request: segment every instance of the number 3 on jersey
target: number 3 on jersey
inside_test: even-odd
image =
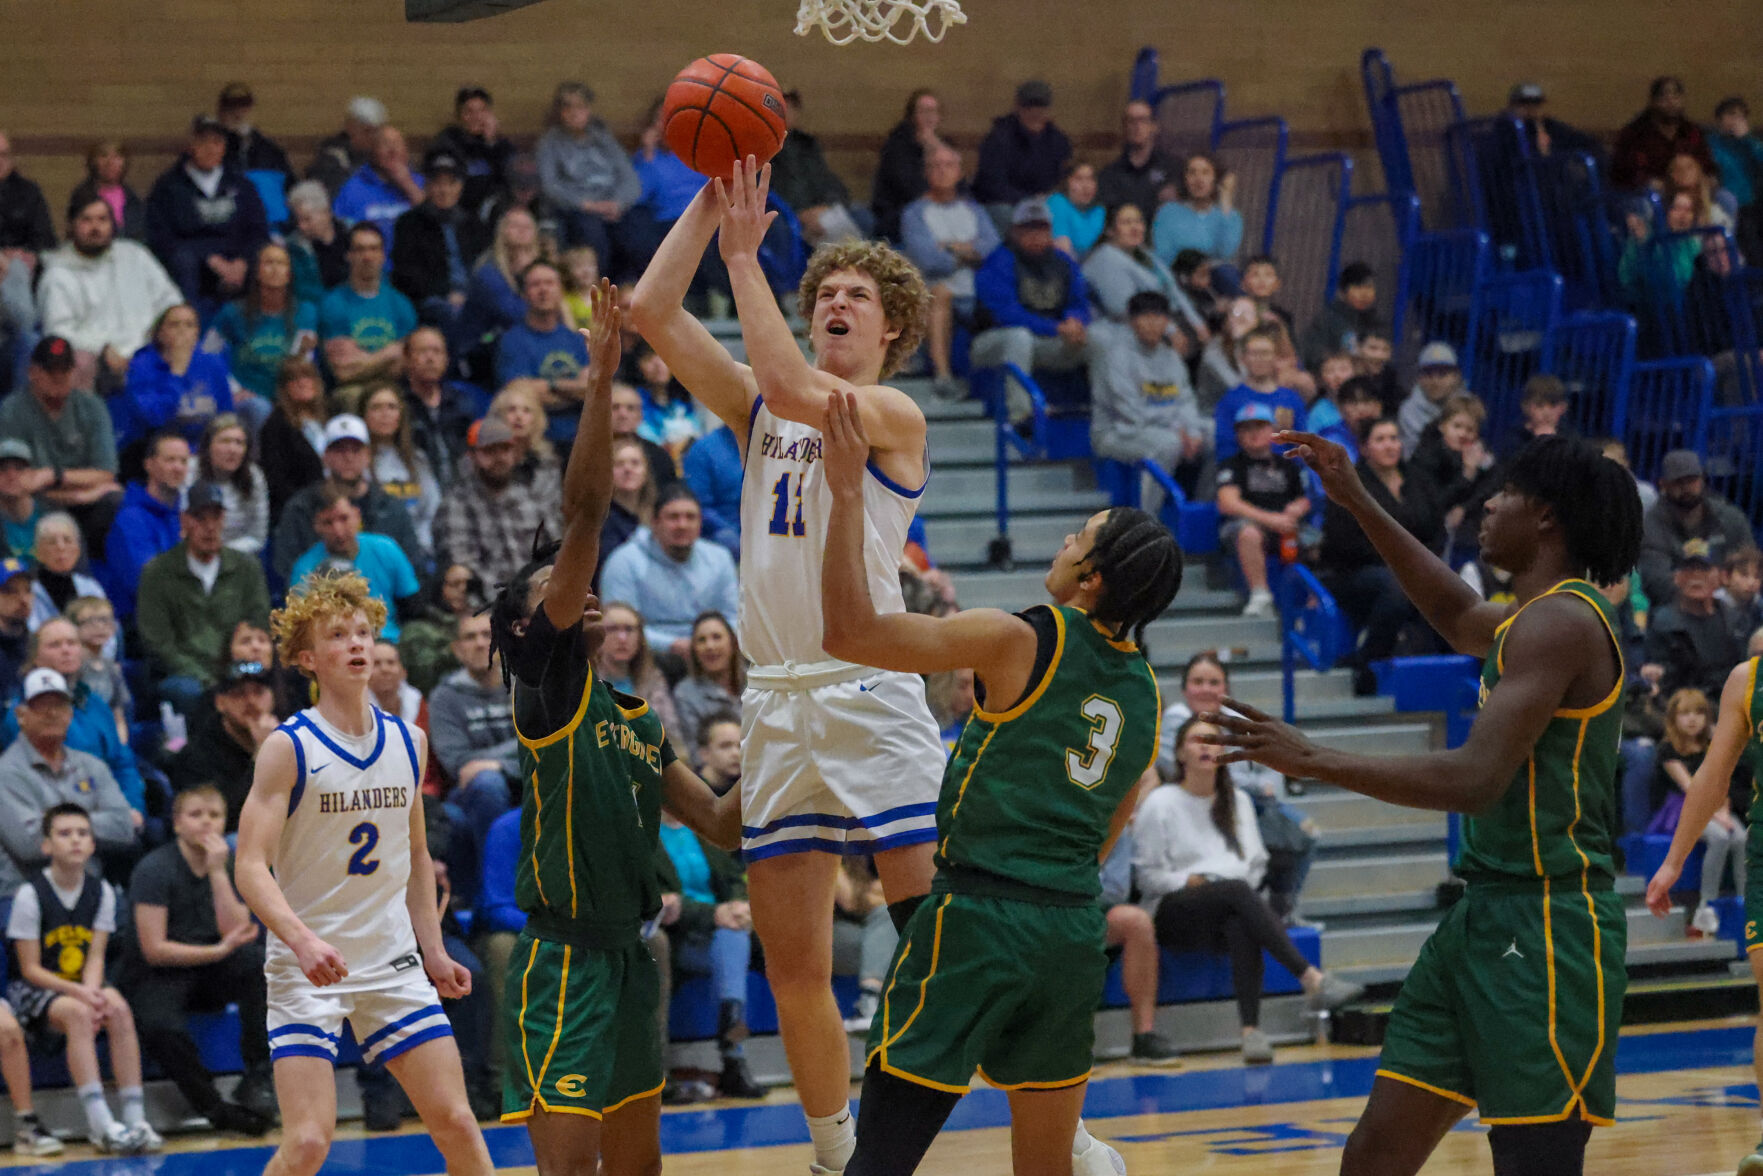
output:
[[[800,476],[795,476],[794,497],[795,508],[793,523],[789,520],[791,495],[792,472],[784,472],[774,486],[774,509],[767,532],[772,535],[801,537],[805,535],[802,502],[802,480]]]
[[[1093,695],[1079,708],[1093,728],[1086,751],[1068,749],[1065,762],[1069,780],[1087,790],[1093,789],[1105,779],[1120,737],[1123,719],[1119,706],[1109,699]]]

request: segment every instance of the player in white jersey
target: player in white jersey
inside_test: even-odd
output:
[[[367,1060],[383,1061],[410,1098],[454,1175],[488,1176],[491,1162],[467,1098],[460,1058],[439,999],[469,993],[470,975],[443,948],[434,878],[424,830],[420,785],[426,754],[425,735],[372,706],[368,690],[373,643],[387,615],[358,572],[318,577],[272,618],[283,659],[317,682],[318,701],[273,732],[258,753],[252,788],[241,813],[235,874],[240,894],[273,935],[266,953],[268,1031],[284,1139],[265,1170],[278,1176],[313,1176],[327,1156],[336,1118],[334,1063],[346,1020]]]
[[[753,921],[763,941],[787,1056],[815,1145],[817,1171],[839,1172],[852,1150],[848,1042],[830,986],[833,898],[841,853],[873,854],[892,913],[900,924],[930,889],[937,789],[946,755],[918,678],[832,660],[823,652],[819,589],[830,498],[820,464],[820,425],[829,393],[854,392],[871,448],[865,492],[866,567],[872,596],[881,611],[903,611],[897,571],[909,524],[929,474],[925,418],[911,397],[880,382],[916,350],[927,321],[929,294],[918,270],[886,245],[864,242],[821,247],[812,258],[798,295],[802,315],[811,320],[812,366],[804,357],[759,266],[757,251],[775,214],[764,211],[770,172],[748,162],[726,187],[703,189],[674,227],[636,288],[631,319],[684,385],[733,429],[745,453],[740,638],[754,665],[743,702],[742,821]],[[750,365],[738,363],[682,305],[706,246],[719,230]]]

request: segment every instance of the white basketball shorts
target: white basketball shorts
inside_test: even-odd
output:
[[[748,862],[796,852],[867,854],[934,841],[937,798],[947,756],[918,675],[833,663],[802,667],[754,667],[743,696],[742,787],[743,856]]]
[[[415,966],[389,976],[372,987],[316,987],[301,974],[277,970],[267,973],[267,1027],[272,1059],[306,1056],[336,1061],[345,1020],[350,1024],[365,1062],[385,1062],[425,1042],[453,1034],[437,992],[421,966],[420,957],[412,956]]]

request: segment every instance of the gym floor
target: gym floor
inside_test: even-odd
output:
[[[1228,1055],[1199,1055],[1175,1072],[1110,1064],[1099,1067],[1089,1089],[1085,1117],[1091,1131],[1120,1149],[1131,1173],[1171,1172],[1273,1176],[1335,1176],[1346,1137],[1361,1109],[1375,1069],[1374,1049],[1321,1046],[1282,1049],[1275,1066],[1247,1070]],[[1753,1029],[1748,1018],[1645,1027],[1623,1032],[1619,1061],[1619,1125],[1595,1132],[1586,1169],[1602,1176],[1695,1176],[1730,1172],[1759,1140],[1759,1097],[1749,1064]],[[685,1176],[756,1176],[807,1170],[806,1129],[788,1091],[776,1091],[766,1103],[717,1104],[666,1111],[661,1124],[668,1171]],[[171,1140],[159,1156],[109,1159],[77,1146],[50,1163],[0,1157],[0,1164],[23,1176],[28,1168],[77,1176],[258,1176],[271,1152],[264,1144],[204,1135]],[[1005,1096],[976,1083],[920,1170],[928,1175],[1007,1176],[1010,1169]],[[401,1133],[369,1136],[354,1124],[343,1124],[324,1171],[339,1176],[428,1176],[443,1171],[439,1155],[413,1119]],[[1482,1129],[1468,1120],[1449,1136],[1424,1171],[1431,1176],[1484,1175],[1492,1169]],[[534,1171],[524,1128],[491,1126],[485,1134],[497,1169],[522,1176]]]

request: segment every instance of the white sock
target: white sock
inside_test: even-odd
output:
[[[1092,1140],[1081,1118],[1077,1124],[1072,1147],[1072,1154],[1076,1156],[1081,1155],[1088,1150]]]
[[[856,1122],[848,1102],[845,1108],[831,1116],[819,1117],[804,1115],[816,1153],[816,1162],[822,1167],[836,1172],[844,1169],[854,1151]]]
[[[144,1106],[144,1094],[141,1086],[137,1085],[118,1088],[122,1122],[128,1127],[134,1127],[145,1123]]]
[[[115,1122],[105,1099],[102,1083],[92,1083],[78,1088],[78,1094],[87,1119],[90,1133],[94,1139],[102,1139],[109,1133]]]

